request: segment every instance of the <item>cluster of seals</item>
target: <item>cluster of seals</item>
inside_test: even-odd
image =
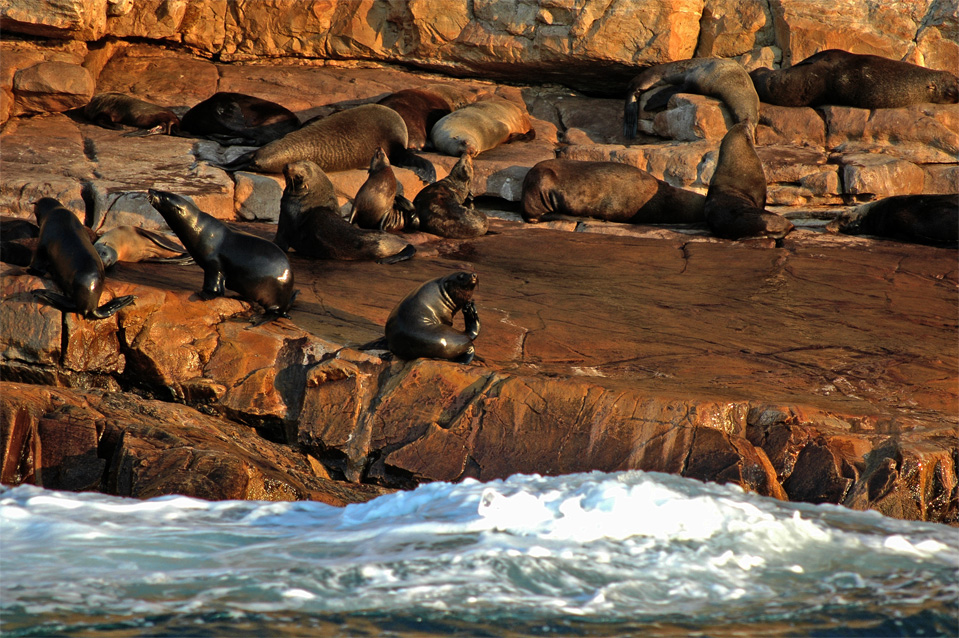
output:
[[[952,246],[959,243],[959,193],[935,195],[926,194],[893,196],[859,206],[842,214],[827,225],[828,232],[858,235],[862,234],[936,246]]]
[[[221,221],[202,211],[191,201],[173,193],[150,189],[149,202],[165,220],[194,260],[204,270],[204,282],[198,297],[205,300],[224,295],[227,289],[236,292],[243,298],[265,308],[264,321],[287,316],[295,297],[294,277],[287,255],[270,241],[247,233],[233,230]]]
[[[472,155],[464,153],[452,168],[448,176],[422,189],[414,199],[413,203],[419,222],[419,229],[447,238],[465,239],[485,235],[490,224],[487,217],[483,212],[465,204],[470,195],[470,188],[473,175]]]
[[[382,263],[393,263],[407,259],[415,255],[415,248],[399,237],[383,231],[363,229],[351,224],[339,215],[339,208],[333,186],[326,174],[312,161],[299,161],[288,164],[284,170],[285,186],[281,200],[281,207],[277,230],[274,242],[282,250],[294,249],[299,254],[312,258],[346,260],[377,260]]]
[[[728,239],[738,239],[750,237],[768,237],[780,240],[793,229],[793,224],[783,217],[765,210],[767,184],[762,163],[755,150],[752,140],[752,132],[746,123],[739,123],[728,130],[721,143],[715,171],[710,181],[705,203],[705,213],[707,224],[714,235]]]
[[[434,148],[441,153],[458,157],[464,153],[475,155],[512,141],[535,139],[535,133],[528,114],[524,108],[504,98],[494,97],[477,102],[456,110],[442,118],[433,126],[430,135]]]
[[[158,133],[173,134],[178,131],[181,123],[178,117],[170,110],[134,97],[116,92],[106,92],[95,95],[84,108],[84,116],[90,121],[105,128],[118,129],[125,125],[147,130],[147,134]]]
[[[758,95],[763,102],[783,106],[814,106],[826,104],[870,109],[903,107],[923,103],[959,103],[959,78],[953,73],[931,69],[874,55],[856,54],[841,50],[831,49],[813,55],[789,68],[777,70],[758,68],[750,74]]]
[[[700,194],[674,187],[633,166],[616,162],[553,159],[539,162],[531,168],[524,179],[522,190],[522,215],[525,221],[532,223],[563,216],[591,218],[614,222],[662,224],[699,223],[705,220],[705,197]]]
[[[411,202],[401,195],[397,195],[397,181],[386,154],[382,148],[378,148],[371,159],[368,178],[356,193],[348,221],[362,228],[393,232],[412,230],[418,227],[418,222]]]
[[[94,242],[94,246],[105,268],[109,268],[119,261],[126,262],[159,262],[183,264],[192,261],[185,248],[164,234],[133,226],[118,226],[107,231]]]
[[[274,102],[245,94],[229,92],[218,92],[192,107],[181,119],[180,127],[182,131],[227,144],[261,146],[278,139],[300,127],[299,119],[292,111]]]
[[[749,75],[738,61],[715,58],[695,58],[652,66],[635,77],[629,85],[625,102],[623,135],[630,140],[636,136],[640,109],[640,97],[643,92],[662,84],[671,85],[658,90],[647,98],[643,110],[652,111],[665,106],[671,96],[677,93],[691,93],[711,96],[723,101],[736,123],[749,123],[752,131],[758,123],[760,98]]]
[[[470,363],[475,355],[473,343],[480,331],[479,317],[472,299],[478,280],[477,274],[460,271],[426,282],[407,295],[392,311],[385,326],[385,334],[388,347],[391,352],[402,359],[433,358],[452,360],[462,363]],[[461,309],[464,319],[466,332],[460,332],[453,328],[453,317]]]
[[[118,297],[102,306],[98,306],[104,285],[105,269],[90,239],[88,231],[71,211],[66,209],[57,199],[46,197],[36,202],[34,211],[39,227],[38,242],[29,269],[34,274],[49,273],[63,294],[41,289],[33,291],[34,296],[47,302],[63,311],[77,313],[88,319],[102,319],[112,316],[120,309],[132,303],[137,297],[130,295]]]

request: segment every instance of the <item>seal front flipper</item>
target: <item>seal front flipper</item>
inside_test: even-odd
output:
[[[462,312],[465,323],[466,335],[470,340],[474,340],[478,337],[480,330],[480,324],[478,314],[474,302],[470,301],[463,305]]]
[[[464,353],[458,357],[454,358],[453,361],[458,363],[465,364],[470,364],[473,360],[475,356],[475,349],[471,344]]]
[[[133,295],[125,295],[114,299],[89,313],[90,317],[97,319],[102,319],[110,317],[122,308],[133,303],[137,297]]]
[[[396,263],[410,259],[415,255],[416,249],[414,245],[408,244],[403,250],[393,255],[379,259],[376,263],[385,264],[391,264]]]
[[[59,310],[67,312],[77,312],[77,305],[74,300],[61,294],[43,289],[37,289],[32,291],[33,296],[45,301]]]
[[[218,265],[212,264],[204,269],[204,281],[203,288],[197,293],[200,299],[205,300],[209,300],[219,296],[223,296],[226,290],[225,283],[225,273],[220,269]]]
[[[414,172],[426,183],[431,184],[436,181],[436,175],[435,168],[430,161],[404,148],[393,150],[389,158],[392,164],[398,166],[403,166],[409,168]]]

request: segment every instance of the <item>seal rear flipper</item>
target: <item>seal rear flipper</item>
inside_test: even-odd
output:
[[[37,289],[32,291],[34,297],[45,301],[59,310],[67,312],[76,312],[77,308],[76,303],[71,299],[61,294],[43,289]]]
[[[110,317],[122,308],[132,303],[136,300],[136,296],[132,295],[125,295],[114,299],[89,313],[89,318],[102,319]]]
[[[402,166],[412,170],[425,182],[429,184],[436,182],[436,175],[435,168],[431,162],[425,158],[421,157],[405,148],[401,148],[394,151],[389,158],[390,162],[395,166]]]
[[[33,252],[29,247],[14,241],[3,241],[0,245],[0,261],[18,266],[25,267],[29,266],[32,260]]]
[[[253,170],[255,164],[254,157],[255,151],[249,151],[230,162],[219,164],[212,163],[210,164],[227,171],[236,171],[249,169]]]
[[[362,345],[357,346],[353,349],[360,351],[377,350],[390,350],[386,336],[380,338]]]
[[[122,137],[144,137],[163,134],[168,134],[168,125],[162,124],[146,129],[138,129],[131,131],[122,134]]]
[[[398,253],[390,256],[379,259],[376,263],[385,264],[391,264],[396,263],[410,259],[415,255],[416,251],[415,245],[407,244],[405,248]]]
[[[470,364],[473,360],[475,356],[475,348],[471,345],[463,354],[452,360],[455,362],[465,364]]]
[[[659,89],[648,98],[645,103],[644,110],[651,112],[664,109],[666,108],[671,97],[684,91],[682,86],[669,85]]]

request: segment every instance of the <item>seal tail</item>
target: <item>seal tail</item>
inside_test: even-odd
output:
[[[396,166],[403,166],[411,169],[425,182],[429,184],[436,182],[436,175],[435,168],[431,162],[405,148],[397,148],[389,158],[391,163]]]

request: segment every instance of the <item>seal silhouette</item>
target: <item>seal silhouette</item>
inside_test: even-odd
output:
[[[280,138],[300,127],[299,119],[293,112],[277,103],[253,96],[232,92],[218,92],[194,106],[182,116],[180,127],[182,131],[228,144],[261,146]]]
[[[98,307],[104,284],[104,267],[91,241],[87,230],[72,212],[64,207],[58,200],[46,197],[39,200],[35,205],[34,212],[39,225],[38,243],[29,267],[30,272],[37,274],[49,273],[63,294],[41,289],[33,291],[34,296],[47,302],[63,311],[77,313],[88,319],[103,319],[111,316],[137,298],[131,295],[118,297],[103,305]]]
[[[382,148],[378,148],[371,159],[368,177],[354,198],[348,221],[362,228],[373,229],[389,232],[397,232],[418,226],[418,221],[413,213],[413,204],[403,196],[397,194],[397,181],[386,154]]]
[[[842,214],[826,226],[829,232],[857,235],[868,235],[930,245],[949,246],[959,244],[959,193],[934,195],[926,194],[893,196],[859,206]]]
[[[117,226],[104,233],[94,242],[94,246],[105,268],[109,268],[119,261],[127,262],[156,261],[171,263],[187,263],[192,261],[185,248],[164,234],[133,226]]]
[[[458,157],[464,153],[475,155],[512,141],[535,139],[535,133],[528,114],[525,109],[510,101],[499,97],[494,97],[470,104],[454,111],[440,119],[432,128],[430,135],[433,145],[439,152]]]
[[[472,155],[464,153],[451,169],[449,175],[433,184],[424,187],[414,198],[413,203],[419,222],[419,229],[444,237],[462,239],[484,235],[488,231],[489,223],[487,216],[481,211],[464,204],[470,195],[470,187],[473,175]]]
[[[407,295],[392,311],[386,323],[385,330],[387,345],[392,353],[403,359],[426,358],[448,359],[463,363],[470,363],[475,355],[473,343],[480,331],[479,318],[472,298],[478,282],[477,274],[459,271],[424,283]],[[458,311],[462,311],[465,323],[465,333],[453,328],[453,317]]]
[[[221,221],[202,211],[191,201],[177,194],[150,189],[149,202],[163,217],[194,260],[204,270],[204,282],[198,296],[205,300],[224,295],[227,289],[236,292],[243,298],[261,305],[265,311],[263,320],[272,320],[278,317],[289,317],[288,312],[295,298],[294,277],[287,255],[271,241],[246,233],[233,230]]]
[[[83,110],[84,116],[92,122],[105,128],[119,129],[121,124],[147,130],[143,134],[153,134],[158,133],[173,134],[179,130],[180,119],[170,110],[132,96],[117,92],[103,92],[95,95]]]

